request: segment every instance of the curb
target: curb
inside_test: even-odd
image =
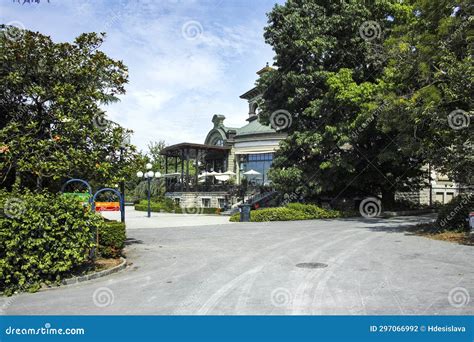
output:
[[[61,282],[61,286],[66,286],[75,284],[86,281],[100,278],[120,271],[126,268],[127,262],[126,258],[121,257],[122,262],[120,264],[109,269],[82,276],[75,277],[67,279],[62,280]]]
[[[436,213],[439,211],[436,209],[418,209],[420,210],[415,210],[395,211],[388,211],[382,212],[381,217],[388,217],[403,216],[420,215],[427,214]]]

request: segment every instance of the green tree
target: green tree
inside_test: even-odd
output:
[[[120,61],[113,60],[99,50],[104,40],[104,34],[89,33],[80,35],[71,43],[55,43],[48,37],[39,33],[4,26],[0,39],[1,68],[0,73],[0,184],[8,188],[15,183],[23,187],[36,188],[46,187],[56,191],[65,178],[74,177],[85,178],[101,185],[118,183],[126,174],[126,166],[134,156],[134,148],[130,143],[123,145],[123,136],[131,132],[108,120],[102,107],[117,100],[119,95],[124,94],[128,76],[126,66]]]
[[[306,196],[315,198],[325,194],[336,198],[358,195],[381,195],[384,207],[393,206],[395,192],[401,190],[412,190],[423,185],[422,159],[410,150],[403,150],[397,129],[380,130],[378,126],[379,115],[387,109],[377,102],[380,85],[378,81],[386,65],[383,40],[409,8],[396,1],[373,1],[369,4],[358,1],[289,0],[285,5],[276,5],[268,15],[269,23],[265,30],[265,40],[274,48],[276,70],[264,74],[259,83],[263,93],[263,108],[261,120],[288,131],[288,138],[282,142],[271,171],[271,178],[281,190],[299,192]],[[277,110],[286,110],[292,118],[280,127]]]
[[[386,43],[389,54],[388,64],[381,79],[379,102],[385,101],[388,110],[381,115],[379,123],[382,130],[396,129],[414,152],[420,155],[435,168],[450,176],[454,180],[469,185],[474,184],[473,169],[474,171],[473,124],[472,120],[474,67],[473,68],[473,46],[474,40],[472,23],[474,8],[471,1],[439,0],[408,1],[410,9],[400,23],[395,27]]]
[[[166,147],[166,142],[163,140],[161,140],[157,142],[150,142],[148,145],[148,152],[147,154],[151,163],[153,166],[152,170],[161,172],[163,174],[165,171],[165,160],[164,156],[160,154],[162,150],[162,149]]]

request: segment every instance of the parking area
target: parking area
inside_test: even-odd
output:
[[[339,314],[375,314],[434,314],[452,315],[473,313],[474,275],[472,264],[474,248],[412,235],[404,232],[404,227],[431,219],[427,217],[404,217],[387,219],[350,219],[257,223],[231,223],[208,220],[208,224],[159,227],[132,225],[128,232],[127,258],[131,265],[125,270],[107,277],[75,285],[29,294],[22,294],[2,302],[5,314],[95,314],[189,314],[196,315],[249,314],[264,315],[271,314],[300,315]]]

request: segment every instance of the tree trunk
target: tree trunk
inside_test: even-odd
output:
[[[390,189],[386,190],[387,189],[382,189],[382,210],[390,210],[394,208],[395,204],[395,191]]]
[[[43,177],[40,175],[39,174],[36,180],[36,184],[37,190],[42,190],[43,184]]]

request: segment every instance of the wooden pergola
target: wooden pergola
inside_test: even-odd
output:
[[[184,192],[197,191],[198,187],[198,180],[200,165],[203,171],[215,171],[217,166],[221,166],[223,172],[227,170],[227,158],[231,147],[227,146],[219,146],[191,143],[180,143],[161,149],[163,150],[159,153],[165,157],[165,178],[169,175],[170,169],[174,168],[174,172],[173,176],[179,177],[181,186],[179,190]],[[194,176],[194,182],[190,179],[189,168],[191,159],[195,161],[196,168],[196,172]],[[168,178],[166,182],[166,191],[169,191],[173,182]],[[180,165],[180,173],[178,173],[178,165]]]

